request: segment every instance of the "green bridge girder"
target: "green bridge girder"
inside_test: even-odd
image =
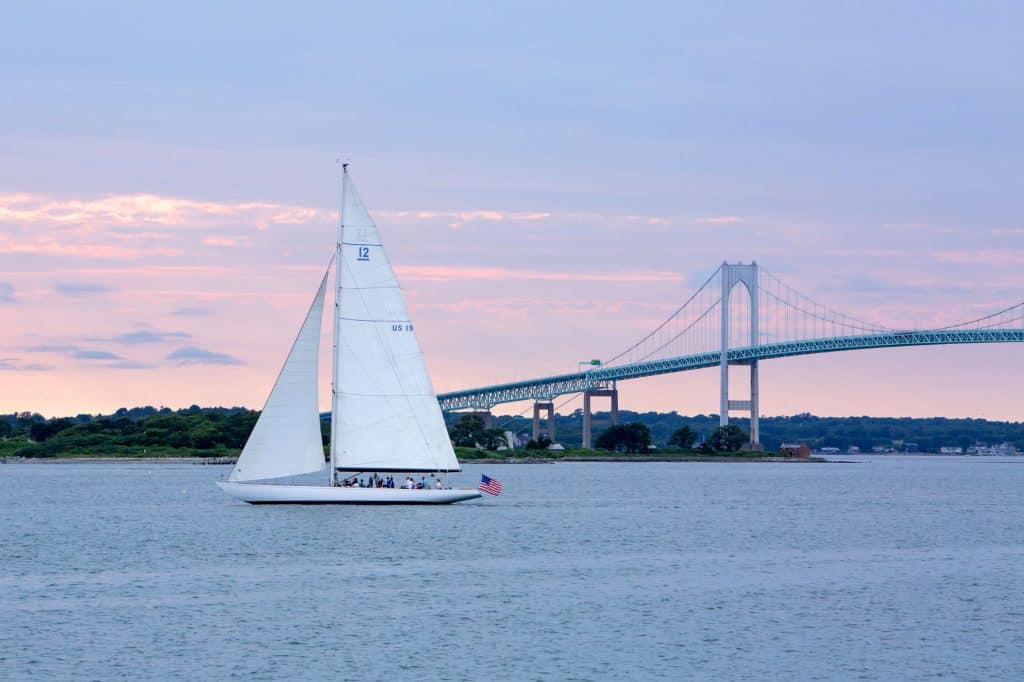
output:
[[[583,372],[572,373],[439,394],[438,399],[443,410],[474,409],[488,409],[498,404],[530,400],[548,401],[558,396],[608,387],[612,382],[719,366],[721,362],[721,351],[704,353],[598,368]],[[978,329],[972,330],[893,331],[885,333],[792,341],[728,349],[729,364],[744,364],[751,361],[811,354],[895,347],[988,343],[1024,342],[1024,329]]]

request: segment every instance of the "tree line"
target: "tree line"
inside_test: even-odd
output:
[[[240,407],[201,408],[195,405],[179,410],[151,407],[121,408],[112,414],[51,418],[28,412],[0,414],[0,455],[49,456],[64,454],[156,455],[165,454],[212,456],[240,451],[260,413]],[[921,452],[937,452],[941,446],[967,447],[978,442],[993,444],[1008,442],[1024,451],[1024,423],[976,419],[857,417],[820,417],[803,414],[761,419],[761,441],[767,450],[777,450],[783,442],[805,442],[813,448],[832,446],[844,450],[853,445],[867,451],[876,446],[902,448],[913,442]],[[730,448],[750,428],[746,419],[731,420],[738,431],[719,431],[718,415],[683,416],[676,413],[639,413],[623,410],[619,414],[622,424],[610,426],[608,412],[594,415],[595,446],[607,450],[630,451],[669,447],[685,450],[707,447],[715,451]],[[495,449],[505,442],[505,430],[528,435],[533,428],[530,418],[494,416],[495,428],[485,428],[483,420],[477,415],[446,414],[454,445]],[[582,439],[582,412],[556,416],[556,439],[567,447],[579,447]],[[329,443],[329,416],[321,419],[323,443]],[[544,449],[551,443],[541,438],[532,448]]]
[[[760,439],[766,450],[777,451],[783,443],[806,443],[813,449],[830,446],[845,450],[854,445],[867,452],[876,446],[901,450],[914,443],[921,452],[938,452],[941,446],[966,447],[979,443],[996,444],[1008,442],[1024,451],[1024,423],[980,419],[935,417],[925,418],[852,416],[848,417],[822,417],[805,413],[790,416],[762,417],[760,421]],[[650,429],[652,444],[660,448],[669,446],[672,436],[680,428],[687,425],[697,436],[694,447],[712,438],[719,425],[718,414],[682,415],[675,412],[639,412],[619,410],[620,423],[641,422]],[[557,440],[567,447],[579,447],[582,441],[582,409],[570,413],[557,415],[555,429]],[[532,430],[532,418],[522,416],[494,416],[494,423],[516,434],[529,434]],[[610,427],[610,413],[598,412],[593,415],[595,446],[602,431]],[[731,418],[729,422],[749,434],[749,418]],[[445,415],[451,425],[462,417],[458,413]]]
[[[641,421],[634,421],[621,425],[612,425],[602,431],[594,443],[595,449],[624,453],[648,453],[655,449],[650,428]],[[486,427],[484,421],[478,414],[463,415],[449,427],[449,434],[455,446],[491,450],[507,447],[507,436],[502,428]],[[717,426],[709,438],[702,441],[696,451],[706,453],[739,451],[748,440],[748,435],[736,425]],[[694,451],[699,435],[687,425],[682,425],[671,434],[666,445],[670,449],[685,451]],[[527,441],[524,448],[528,451],[545,450],[553,443],[550,438],[542,436]]]
[[[238,450],[242,448],[260,413],[243,408],[201,408],[193,406],[179,411],[150,408],[122,409],[111,415],[81,415],[71,418],[46,419],[37,414],[21,413],[0,416],[0,454],[33,457],[82,454],[127,455],[153,455],[172,454],[214,456]]]

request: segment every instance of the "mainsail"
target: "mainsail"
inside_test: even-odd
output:
[[[360,199],[346,169],[343,177],[341,226],[339,236],[335,340],[335,381],[332,411],[332,459],[337,469],[353,471],[459,471],[460,467],[452,447],[401,290],[381,242],[377,227]]]
[[[325,464],[319,417],[317,384],[319,344],[327,279],[325,274],[303,324],[259,418],[228,480],[235,482],[268,479],[314,472],[322,469]]]

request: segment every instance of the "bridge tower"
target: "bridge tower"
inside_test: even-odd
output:
[[[729,303],[732,290],[737,284],[743,284],[748,290],[750,301],[750,345],[754,346],[759,344],[758,323],[758,267],[755,261],[749,264],[730,264],[724,261],[721,270],[721,298],[719,310],[721,321],[721,354],[720,367],[721,379],[720,402],[720,426],[729,425],[729,410],[749,410],[750,418],[750,440],[753,448],[759,447],[759,400],[758,361],[754,360],[744,363],[750,365],[750,400],[729,400],[729,369],[728,352],[730,343],[729,322]]]

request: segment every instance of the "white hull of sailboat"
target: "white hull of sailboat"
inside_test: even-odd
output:
[[[357,504],[370,505],[393,504],[447,504],[480,498],[482,494],[476,489],[405,489],[310,486],[218,482],[218,486],[232,497],[251,504]]]

